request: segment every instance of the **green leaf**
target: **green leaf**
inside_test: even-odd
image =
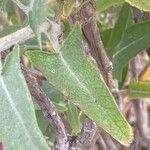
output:
[[[39,127],[43,134],[45,134],[46,131],[48,127],[49,123],[48,121],[44,116],[41,110],[35,110],[37,122]]]
[[[21,72],[20,66],[19,51],[19,46],[15,46],[15,47],[12,52],[8,55],[5,62],[3,66],[1,66],[2,68],[0,76],[0,130],[0,141],[4,144],[6,149],[9,150],[41,150],[49,150],[48,146],[45,141],[41,132],[38,127],[36,120],[33,103],[29,92],[24,78]]]
[[[107,29],[101,32],[100,32],[102,40],[103,43],[105,48],[106,48],[107,52],[108,52],[108,51],[107,47],[110,36],[113,29],[109,28],[111,29]]]
[[[70,103],[68,105],[67,118],[69,123],[72,130],[72,135],[76,135],[81,132],[80,123],[80,115],[77,107],[74,105]]]
[[[44,74],[48,81],[52,84],[67,97],[70,101],[79,106],[80,109],[89,117],[109,133],[117,140],[121,143],[125,145],[129,144],[132,139],[132,131],[130,126],[120,112],[114,99],[106,85],[103,79],[95,65],[90,62],[87,57],[84,56],[82,48],[82,40],[80,26],[76,25],[66,40],[61,48],[59,53],[55,54],[52,54],[40,51],[28,51],[25,53],[34,65]]]
[[[3,5],[2,10],[7,13],[8,18],[12,20],[10,21],[13,21],[13,25],[14,23],[17,24],[17,21],[15,11],[13,2],[9,0],[5,0],[3,3]]]
[[[103,11],[109,8],[110,7],[114,6],[115,5],[119,5],[123,3],[125,1],[123,0],[97,0],[96,2],[96,6],[98,11]]]
[[[0,38],[10,34],[17,31],[18,30],[22,28],[21,26],[11,25],[13,26],[9,26],[6,28],[4,28],[4,30],[0,32]]]
[[[65,112],[66,110],[67,112],[67,106],[66,106],[67,104],[65,99],[62,93],[58,90],[52,85],[47,82],[48,81],[44,81],[43,80],[42,85],[41,87],[46,94],[52,101],[56,108],[56,110],[60,112],[61,113]]]
[[[140,9],[145,11],[149,11],[150,13],[150,1],[148,0],[124,0],[127,2],[133,6],[134,6]]]
[[[48,9],[47,0],[34,0],[34,2],[32,8],[29,13],[29,22],[30,26],[35,34],[37,38],[39,45],[40,49],[42,49],[41,38],[40,32],[39,29],[40,25],[45,21],[46,21],[47,17],[49,13],[48,14]]]
[[[123,36],[125,30],[131,23],[133,19],[132,17],[132,13],[131,12],[128,4],[126,2],[122,7],[121,11],[120,12],[119,17],[112,31],[111,32],[108,42],[107,49],[108,49],[108,53],[111,57],[112,56],[114,47],[119,43]]]
[[[4,0],[0,0],[0,10],[1,12],[4,2]]]
[[[48,11],[47,0],[34,0],[33,6],[30,12],[29,13],[29,23],[32,29],[36,35],[39,35],[39,27],[45,20],[46,22],[46,19],[48,15]]]
[[[130,99],[145,98],[150,97],[150,83],[148,82],[134,81],[132,81],[129,86],[129,97]]]
[[[150,21],[146,21],[146,22],[139,23],[132,26],[126,30],[122,39],[119,43],[114,49],[113,61],[114,71],[113,69],[114,75],[114,77],[119,80],[121,80],[121,76],[122,68],[127,64],[129,60],[135,57],[138,53],[147,48],[150,47]]]

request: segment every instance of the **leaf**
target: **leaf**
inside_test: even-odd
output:
[[[76,106],[70,103],[68,104],[67,119],[68,121],[72,130],[72,135],[76,135],[81,132],[80,123],[80,115],[78,110]]]
[[[5,0],[3,3],[2,10],[7,13],[9,19],[12,18],[15,14],[14,5],[13,7],[13,2],[9,0]]]
[[[148,0],[124,0],[127,2],[131,5],[136,7],[140,9],[145,11],[149,11],[150,13],[150,1]]]
[[[46,22],[46,19],[48,15],[48,10],[47,1],[45,0],[34,0],[33,6],[30,12],[29,13],[29,23],[32,29],[37,36],[39,36],[39,27],[45,20]]]
[[[31,150],[29,149],[36,150],[47,150],[49,149],[38,127],[36,120],[33,103],[29,92],[24,78],[21,72],[20,66],[19,51],[19,47],[17,44],[13,50],[7,57],[5,62],[3,66],[1,66],[0,83],[0,136],[0,140],[4,145],[7,150],[16,150],[14,149],[23,150]]]
[[[0,0],[0,10],[1,12],[4,2],[4,0]]]
[[[129,86],[129,98],[133,99],[140,98],[145,98],[150,97],[150,83],[139,81],[132,81]]]
[[[129,6],[126,2],[122,7],[121,11],[120,12],[119,17],[112,31],[111,32],[108,42],[107,49],[108,49],[108,53],[111,57],[112,56],[114,47],[119,43],[123,36],[125,30],[131,23],[133,19],[132,16]]]
[[[96,2],[96,6],[98,11],[103,11],[109,8],[110,7],[114,6],[115,5],[119,5],[123,3],[125,1],[123,0],[97,0]]]
[[[126,30],[122,39],[119,43],[114,49],[114,54],[112,59],[113,61],[114,71],[113,69],[114,75],[114,77],[119,80],[121,80],[121,76],[122,68],[127,64],[129,60],[133,58],[139,53],[143,50],[149,47],[150,47],[150,21],[146,21],[146,22],[139,23],[132,26]]]
[[[48,10],[47,1],[45,0],[34,0],[32,9],[29,13],[29,22],[30,26],[35,34],[38,40],[39,45],[40,49],[42,49],[41,38],[40,32],[39,29],[40,25],[45,21],[46,21],[46,19],[49,13],[48,14]]]
[[[42,133],[45,134],[46,131],[49,124],[48,119],[47,121],[43,114],[41,110],[36,110],[35,113],[36,113],[36,117],[38,125]]]
[[[105,48],[106,48],[108,54],[108,50],[107,47],[110,36],[111,33],[113,29],[109,28],[111,29],[107,29],[101,32],[100,32],[102,40],[103,43]]]
[[[48,81],[44,81],[43,80],[42,85],[41,87],[46,94],[52,101],[56,108],[56,110],[60,112],[61,113],[65,112],[66,110],[67,112],[67,103],[64,101],[66,101],[62,93],[58,90],[52,85],[47,82]]]
[[[56,87],[60,91],[73,103],[79,106],[80,109],[89,117],[109,133],[117,140],[124,145],[126,145],[130,143],[132,139],[132,132],[131,128],[123,116],[120,112],[114,99],[107,87],[103,79],[95,65],[90,62],[84,55],[82,49],[82,40],[80,26],[76,25],[71,32],[61,48],[59,53],[55,54],[52,54],[40,51],[28,51],[25,53],[34,65],[44,74],[48,81]]]
[[[17,30],[21,29],[21,26],[17,26],[13,25],[11,26],[10,26],[6,28],[4,28],[4,30],[0,32],[0,38],[10,34],[17,31]]]

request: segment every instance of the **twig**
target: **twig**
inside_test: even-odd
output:
[[[32,30],[28,25],[27,27],[25,27],[15,32],[4,37],[0,39],[0,52],[4,51],[10,48],[14,45],[18,43],[24,42],[24,41],[33,37],[34,37],[34,34]],[[40,32],[45,32],[49,29],[50,25],[50,23],[46,22],[45,22],[41,25],[40,29]]]
[[[81,150],[86,148],[92,144],[92,142],[97,130],[97,128],[96,124],[91,121],[91,120],[87,118],[84,122],[81,134],[79,136],[72,140],[70,140],[70,143],[69,150]]]
[[[26,67],[22,65],[22,67],[21,65],[25,77],[29,88],[32,96],[34,97],[41,109],[44,115],[53,126],[56,132],[57,136],[57,145],[58,149],[63,150],[68,150],[68,145],[69,147],[67,135],[64,124],[63,123],[60,117],[55,109],[54,105],[53,104],[49,98],[40,88],[37,82],[35,77],[33,77],[31,73]]]
[[[110,88],[113,88],[112,81],[113,83],[112,72],[112,64],[108,57],[104,48],[103,45],[102,41],[100,37],[99,30],[97,26],[96,19],[96,1],[94,0],[87,0],[81,5],[80,9],[72,13],[71,17],[73,22],[78,21],[82,24],[82,26],[83,34],[86,40],[89,45],[91,51],[90,51],[92,55],[95,59],[102,74],[105,81]]]

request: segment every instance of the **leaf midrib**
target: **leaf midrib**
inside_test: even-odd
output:
[[[63,56],[62,52],[59,52],[60,60],[61,60],[63,64],[69,72],[74,78],[73,79],[75,78],[76,80],[79,84],[80,86],[81,84],[81,88],[82,87],[87,91],[91,98],[95,100],[95,96],[94,98],[93,95],[92,96],[91,91],[88,91],[90,90],[86,88],[86,87],[80,80],[74,71],[71,70],[73,70],[70,66],[65,60],[63,57]],[[108,117],[109,115],[110,120],[115,123],[115,124],[121,132],[122,134],[123,133],[123,134],[122,135],[124,135],[124,133],[125,132],[122,132],[122,131],[120,127],[119,128],[118,124],[116,124],[114,120],[109,114],[108,112],[107,114],[107,110],[105,110],[99,103],[100,107],[102,107],[105,112],[105,115],[106,113]],[[121,116],[123,117],[122,114]]]
[[[7,97],[8,102],[11,106],[11,107],[13,110],[15,114],[19,120],[21,124],[25,131],[26,136],[27,134],[28,139],[31,139],[29,140],[32,144],[33,145],[36,147],[32,139],[29,135],[30,135],[29,132],[26,127],[24,121],[20,115],[16,107],[15,103],[13,103],[13,101],[12,97],[9,93],[9,90],[8,90],[4,80],[1,74],[0,76],[0,80],[1,86],[5,93]]]
[[[129,44],[118,51],[113,55],[113,58],[117,57],[117,55],[118,55],[124,51],[124,50],[138,42],[144,39],[145,38],[150,36],[149,34],[144,36],[143,36],[136,40],[130,43]]]

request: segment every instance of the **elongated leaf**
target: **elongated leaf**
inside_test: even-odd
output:
[[[133,99],[140,98],[145,98],[150,97],[150,83],[148,82],[134,81],[133,80],[130,84],[129,89],[129,98]]]
[[[31,11],[29,13],[29,23],[31,27],[37,36],[39,33],[39,27],[46,19],[48,15],[48,13],[47,0],[34,0],[34,1]]]
[[[139,23],[134,25],[128,29],[126,31],[122,39],[118,45],[114,48],[113,62],[114,68],[114,76],[119,80],[121,80],[121,74],[123,66],[125,66],[128,62],[131,59],[137,55],[138,53],[147,48],[150,47],[150,21],[146,21],[146,22]]]
[[[36,120],[33,103],[25,82],[25,80],[21,72],[20,66],[19,53],[19,46],[16,46],[11,54],[9,54],[2,68],[0,76],[0,140],[4,145],[7,150],[42,150],[47,150],[49,149],[38,127]]]
[[[76,106],[70,103],[71,104],[68,104],[67,118],[69,123],[72,130],[72,135],[76,135],[81,132],[80,123],[80,115],[78,110]]]
[[[127,2],[131,4],[131,5],[136,7],[140,9],[145,11],[149,11],[150,13],[150,1],[148,0],[124,0]]]
[[[64,97],[62,93],[56,89],[53,85],[49,84],[48,81],[43,81],[42,84],[41,88],[43,89],[43,90],[47,95],[53,102],[53,103],[55,106],[57,111],[61,113],[65,112],[66,110],[67,112],[67,102]]]
[[[109,56],[110,54],[112,57],[114,47],[119,43],[123,36],[125,30],[129,25],[130,23],[131,25],[132,19],[132,15],[128,4],[126,2],[122,7],[121,11],[120,12],[119,17],[115,25],[115,26],[111,32],[107,47],[108,49]]]
[[[48,15],[48,7],[46,2],[48,1],[46,0],[34,0],[32,7],[32,9],[29,13],[29,22],[30,26],[35,34],[38,40],[38,43],[41,50],[42,48],[41,36],[40,33],[39,28],[41,24],[45,21],[46,21],[46,19]]]
[[[110,7],[111,7],[115,5],[119,5],[123,3],[125,1],[123,0],[97,0],[96,3],[97,1],[96,7],[97,5],[97,10],[99,11],[103,11],[109,8]]]
[[[103,128],[122,144],[126,145],[131,142],[132,138],[132,133],[131,128],[125,119],[120,112],[113,98],[97,68],[83,55],[82,46],[82,42],[81,33],[79,25],[76,25],[64,43],[59,53],[57,54],[50,54],[45,52],[37,51],[29,51],[25,53],[31,61],[46,77],[50,83],[51,83],[65,95],[69,100],[78,105],[81,110],[89,117],[99,125]]]

